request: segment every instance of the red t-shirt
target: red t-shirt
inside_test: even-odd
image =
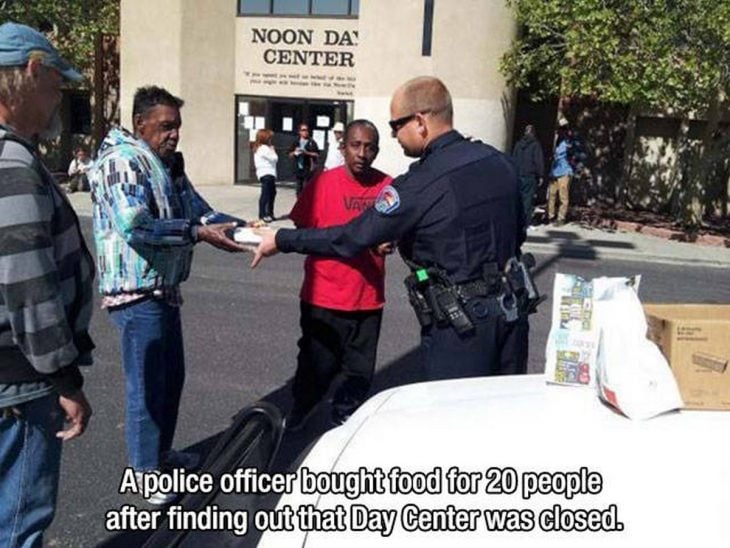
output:
[[[352,258],[336,258],[308,256],[304,263],[305,274],[300,296],[303,301],[320,307],[348,311],[380,309],[384,304],[384,257],[379,256],[369,249]],[[322,172],[305,187],[290,214],[290,218],[300,228],[323,228],[345,224],[373,205],[380,190],[392,181],[391,177],[375,169],[370,184],[365,185],[351,178],[345,166]]]

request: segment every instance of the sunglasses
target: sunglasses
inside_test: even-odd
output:
[[[416,118],[418,113],[414,113],[409,115],[392,120],[391,119],[388,123],[392,131],[393,135],[397,134],[399,130],[411,121]]]

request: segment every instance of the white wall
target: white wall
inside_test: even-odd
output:
[[[381,169],[394,175],[403,172],[413,160],[405,158],[397,141],[391,138],[388,126],[390,97],[395,88],[410,78],[422,75],[439,77],[450,90],[454,103],[455,127],[464,134],[484,141],[504,151],[509,143],[514,111],[514,94],[498,70],[499,61],[515,35],[516,27],[512,13],[502,0],[464,0],[435,3],[431,56],[422,56],[423,2],[415,0],[394,2],[389,0],[368,0],[361,3],[355,118],[367,118],[375,122],[381,134],[381,152],[375,164]]]

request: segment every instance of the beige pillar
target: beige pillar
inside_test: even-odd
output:
[[[435,0],[431,56],[422,56],[424,2],[420,0],[394,2],[390,0],[369,0],[360,3],[360,38],[358,54],[355,116],[373,119],[381,131],[381,152],[376,165],[393,174],[403,172],[411,160],[403,157],[401,149],[390,136],[387,125],[390,97],[396,87],[410,78],[421,75],[431,75],[442,79],[450,90],[454,101],[455,125],[462,133],[482,140],[503,151],[508,146],[513,117],[514,94],[498,70],[500,58],[508,48],[516,32],[513,14],[503,0],[463,0],[455,1]]]
[[[180,149],[185,155],[187,173],[196,185],[217,184],[231,184],[233,180],[234,158],[234,56],[236,5],[235,1],[200,0],[121,0],[121,115],[123,124],[131,128],[131,111],[133,94],[138,87],[151,84],[160,85],[186,101],[181,113],[183,121]]]

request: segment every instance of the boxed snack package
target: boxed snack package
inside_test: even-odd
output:
[[[730,311],[730,305],[692,304],[644,304],[647,321],[649,338],[659,346],[667,360],[676,379],[686,408],[725,410],[730,409]]]
[[[576,275],[557,273],[554,280],[552,307],[552,324],[546,347],[546,366],[545,373],[547,382],[567,385],[596,387],[596,363],[600,332],[594,317],[594,294],[596,290],[603,296],[613,287],[627,285],[637,292],[641,276],[625,277],[599,278],[588,280]]]

